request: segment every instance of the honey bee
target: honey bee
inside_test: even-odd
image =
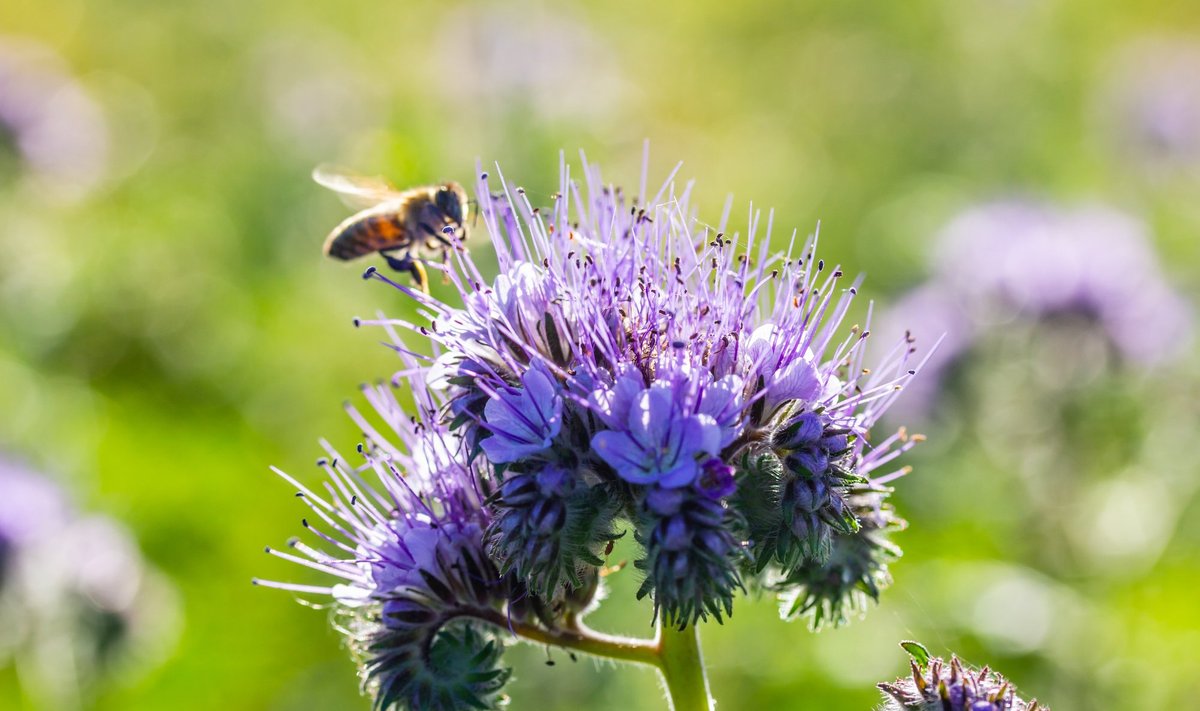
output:
[[[349,206],[362,209],[334,228],[324,243],[324,254],[340,260],[351,260],[377,251],[393,270],[410,273],[419,288],[428,294],[428,275],[422,262],[423,254],[439,254],[445,263],[451,248],[465,239],[470,203],[464,190],[457,182],[398,190],[385,180],[358,175],[343,169],[322,165],[313,170],[313,178],[317,183],[337,193]]]

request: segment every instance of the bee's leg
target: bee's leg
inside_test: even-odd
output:
[[[406,252],[398,257],[392,254],[385,252],[380,252],[380,254],[386,261],[389,267],[398,272],[411,272],[413,260],[410,254]]]
[[[430,293],[428,276],[425,268],[419,260],[410,260],[410,271],[419,288],[427,295]]]
[[[396,271],[410,273],[419,288],[425,293],[429,294],[427,271],[421,263],[405,251],[402,256],[398,257],[385,252],[380,252],[380,254],[391,268]]]

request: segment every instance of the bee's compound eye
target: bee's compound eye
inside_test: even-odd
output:
[[[453,190],[449,188],[442,188],[436,193],[435,200],[437,207],[447,216],[457,223],[461,223],[463,219],[463,206],[459,195]]]

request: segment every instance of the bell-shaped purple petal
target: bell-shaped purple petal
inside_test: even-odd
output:
[[[744,381],[739,376],[729,375],[707,385],[703,390],[699,407],[699,414],[711,416],[720,428],[720,447],[728,446],[743,431],[743,399]]]
[[[521,381],[522,387],[501,391],[496,398],[489,400],[484,409],[484,420],[491,435],[481,441],[481,447],[490,461],[497,463],[511,462],[546,451],[561,428],[562,398],[559,385],[543,366],[535,365],[524,374]]]
[[[594,393],[588,398],[591,408],[609,428],[624,428],[628,420],[630,411],[634,403],[641,394],[645,386],[642,375],[632,366],[623,368],[611,387]]]
[[[723,430],[711,415],[689,413],[681,401],[683,390],[666,381],[657,381],[634,397],[622,430],[601,431],[592,437],[592,449],[625,480],[637,484],[656,483],[669,489],[690,485],[700,473],[699,458],[716,454],[722,446]]]

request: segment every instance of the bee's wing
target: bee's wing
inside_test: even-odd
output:
[[[395,199],[401,195],[388,181],[381,177],[374,177],[362,175],[341,167],[328,164],[322,164],[313,169],[312,176],[315,182],[337,193],[344,203],[355,209],[363,209],[373,207],[386,201]]]

